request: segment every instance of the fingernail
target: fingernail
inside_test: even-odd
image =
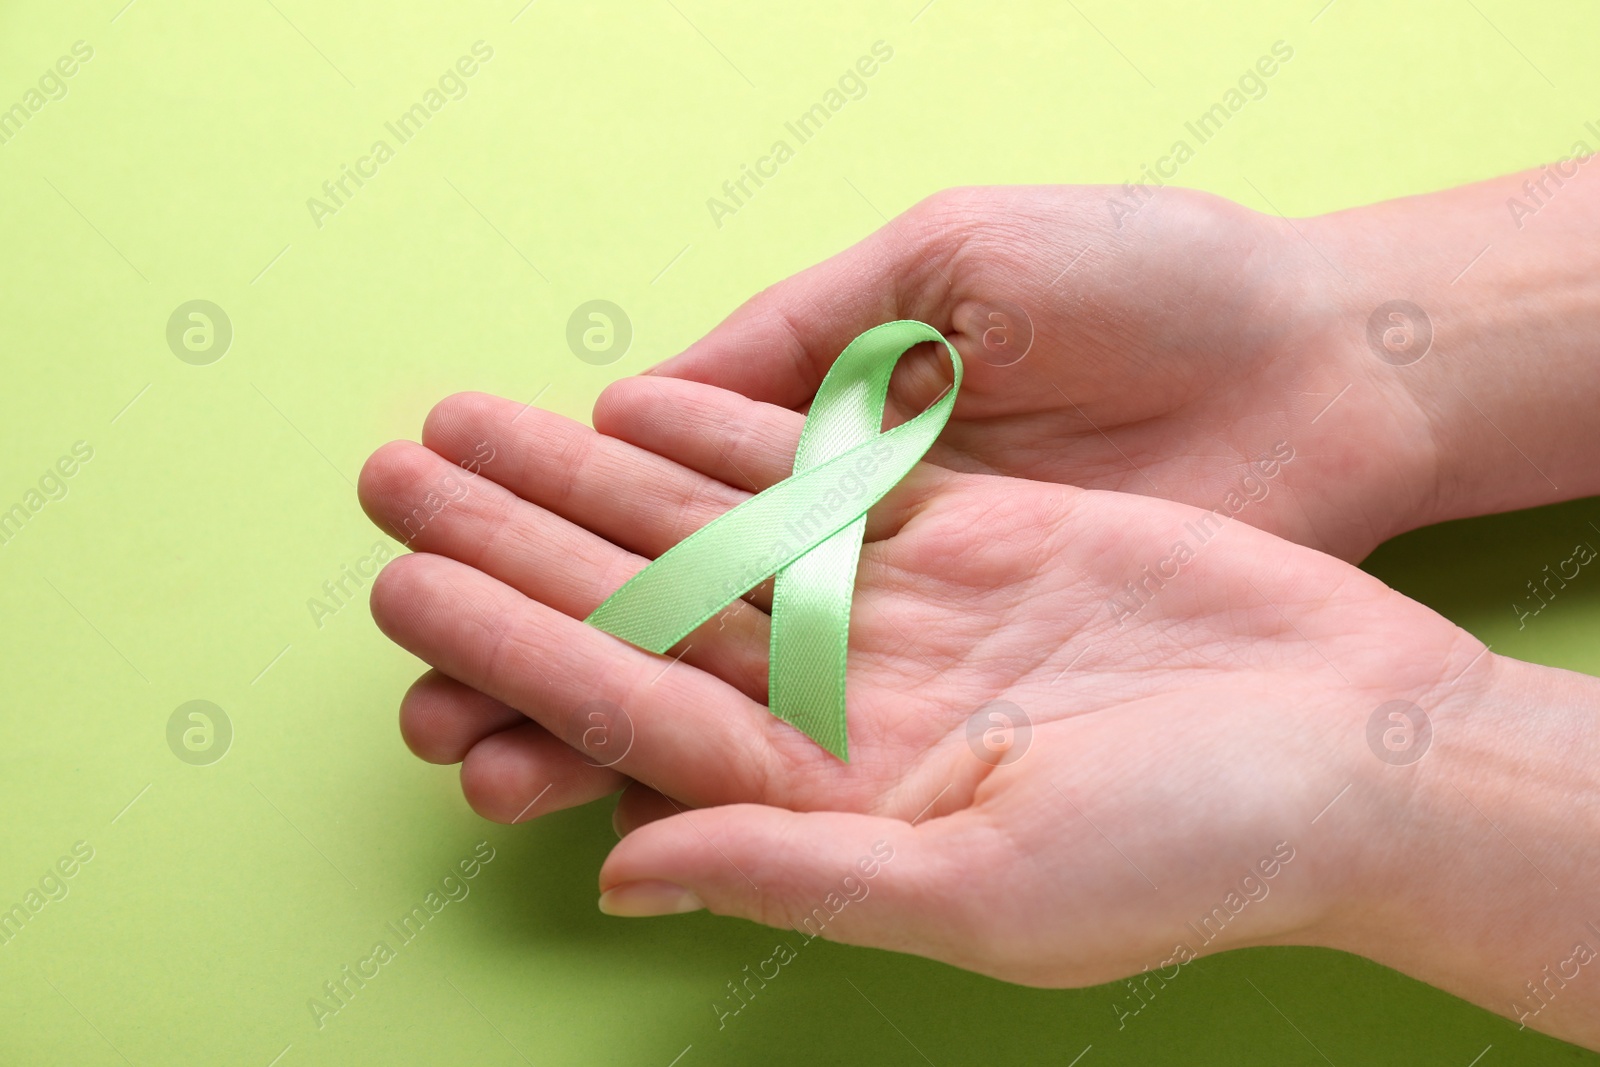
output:
[[[622,917],[651,917],[685,913],[702,909],[706,906],[693,892],[675,884],[657,880],[645,880],[621,884],[602,893],[599,899],[599,910],[608,915]]]
[[[615,833],[619,839],[625,837],[625,832],[621,823],[620,818],[621,813],[620,805],[614,808],[611,818],[611,824]]]

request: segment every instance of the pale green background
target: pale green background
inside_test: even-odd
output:
[[[1107,1063],[1434,1064],[1528,1064],[1600,1061],[1361,960],[1317,951],[1254,951],[1201,960],[1119,1033],[1110,988],[1068,992],[1017,989],[920,960],[817,944],[721,1033],[708,1006],[740,968],[770,953],[768,930],[702,915],[655,921],[607,920],[594,910],[595,872],[611,841],[609,801],[512,829],[483,823],[461,801],[454,771],[416,762],[395,731],[395,705],[421,666],[380,637],[360,602],[315,627],[305,601],[375,542],[350,486],[366,454],[387,439],[415,434],[430,402],[455,389],[486,389],[583,417],[603,384],[681,349],[754,290],[851,243],[932,190],[962,183],[1121,181],[1133,177],[1280,38],[1296,57],[1183,171],[1180,182],[1299,215],[1475,180],[1563,155],[1600,110],[1594,3],[1388,2],[1037,4],[844,0],[786,8],[696,0],[378,3],[8,0],[0,9],[0,106],[8,105],[79,38],[96,56],[0,153],[0,508],[15,501],[80,438],[95,456],[0,554],[5,650],[0,670],[0,901],[9,906],[80,838],[96,858],[0,955],[0,1063],[550,1064],[923,1063]],[[1583,504],[1422,533],[1380,552],[1372,567],[1511,654],[1596,672],[1600,595],[1590,578],[1518,633],[1509,603],[1542,565],[1564,558],[1597,508]],[[453,904],[319,1033],[305,1002],[481,838],[499,850],[464,902]],[[718,230],[704,202],[880,38],[896,56],[754,201]],[[496,58],[320,232],[304,203],[479,38]],[[571,309],[598,296],[626,307],[637,337],[621,363],[595,368],[575,359],[562,340]],[[231,352],[211,367],[180,363],[164,343],[168,314],[196,297],[225,307],[237,331]],[[179,762],[164,740],[172,709],[196,697],[219,703],[237,730],[231,752],[208,768]],[[1513,231],[1485,217],[1485,243]]]

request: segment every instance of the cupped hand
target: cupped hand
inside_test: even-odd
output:
[[[1352,319],[1339,299],[1348,279],[1306,240],[1303,227],[1203,193],[1172,188],[1134,192],[1114,187],[1043,186],[955,189],[927,199],[848,250],[760,293],[680,356],[608,388],[593,414],[600,432],[664,453],[684,454],[737,486],[750,487],[708,445],[727,410],[687,383],[704,383],[802,411],[834,358],[859,332],[890,319],[918,318],[946,332],[965,359],[968,374],[952,420],[927,460],[944,467],[1165,497],[1209,509],[1347,559],[1360,559],[1386,537],[1427,521],[1438,478],[1431,423],[1400,374],[1368,349],[1364,314]],[[903,362],[890,397],[900,420],[922,409],[948,382],[948,363],[929,346],[928,358]]]
[[[448,399],[429,416],[422,445],[397,441],[374,454],[360,478],[363,503],[375,521],[419,550],[390,562],[372,588],[372,611],[384,633],[435,667],[405,700],[402,730],[418,753],[444,763],[463,759],[462,787],[476,811],[513,822],[629,787],[617,812],[622,838],[600,873],[607,911],[639,915],[697,908],[940,959],[1012,980],[1045,985],[1080,985],[1170,963],[1179,941],[1198,954],[1225,945],[1332,940],[1358,916],[1389,850],[1405,850],[1401,826],[1375,845],[1368,832],[1395,788],[1357,790],[1324,817],[1352,782],[1393,770],[1368,749],[1367,723],[1380,704],[1471,692],[1495,658],[1465,632],[1345,563],[1182,503],[922,465],[870,513],[851,622],[848,696],[851,763],[841,763],[765,709],[769,620],[760,590],[702,626],[667,656],[650,655],[580,621],[646,561],[788,471],[803,417],[785,408],[683,383],[697,398],[695,431],[661,435],[653,452],[536,409],[473,393]],[[1186,926],[1212,916],[1213,943]]]

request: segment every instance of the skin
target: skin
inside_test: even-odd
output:
[[[871,893],[829,917],[821,936],[921,954],[1021,983],[1073,987],[1176,966],[1188,955],[1254,944],[1316,944],[1358,952],[1569,1040],[1600,1046],[1600,982],[1561,979],[1578,940],[1600,949],[1600,901],[1595,898],[1600,682],[1509,660],[1347,563],[1395,532],[1444,518],[1591,492],[1593,358],[1600,203],[1575,182],[1452,283],[1452,250],[1482,248],[1521,178],[1294,223],[1179,190],[1163,190],[1115,227],[1100,189],[995,189],[936,196],[853,249],[760,295],[676,361],[606,391],[590,428],[504,400],[464,393],[434,409],[419,444],[387,444],[362,471],[361,500],[377,523],[418,550],[389,564],[372,589],[373,615],[387,635],[432,665],[402,704],[402,734],[423,758],[461,764],[466,799],[487,818],[516,822],[627,787],[617,811],[620,842],[601,871],[602,908],[629,916],[708,908],[792,928],[835,894]],[[580,623],[628,575],[693,530],[788,473],[805,403],[838,348],[869,324],[916,316],[950,332],[969,369],[954,419],[926,463],[870,513],[850,637],[851,764],[842,764],[766,712],[766,593],[759,589],[659,658]],[[1425,306],[1435,326],[1433,357],[1400,368],[1374,355],[1363,332],[1372,308],[1398,294]],[[1383,759],[1384,705],[1400,699],[1427,714],[1433,742],[1419,759]],[[897,373],[890,422],[921,409],[948,377],[938,360],[909,357]],[[1028,728],[986,730],[993,700],[1022,709]],[[1527,356],[1516,393],[1497,387],[1508,351]],[[1233,492],[1249,500],[1226,525],[1206,516]],[[1020,307],[1031,328],[1026,356],[1015,352]],[[1281,441],[1292,460],[1253,467]],[[859,868],[880,841],[893,859]]]

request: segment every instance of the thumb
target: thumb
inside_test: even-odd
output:
[[[619,841],[602,867],[600,909],[608,914],[637,918],[701,909],[791,930],[805,941],[816,937],[931,956],[979,968],[985,916],[972,891],[980,873],[995,866],[984,858],[996,849],[995,838],[976,816],[960,812],[915,827],[902,820],[839,812],[796,812],[751,803],[686,811],[642,825]]]
[[[917,317],[944,331],[949,326],[950,280],[941,261],[948,261],[954,246],[948,213],[937,196],[915,206],[857,244],[757,294],[681,354],[651,368],[644,373],[705,383],[781,407],[796,408],[809,400],[839,352],[861,331],[893,319]]]

